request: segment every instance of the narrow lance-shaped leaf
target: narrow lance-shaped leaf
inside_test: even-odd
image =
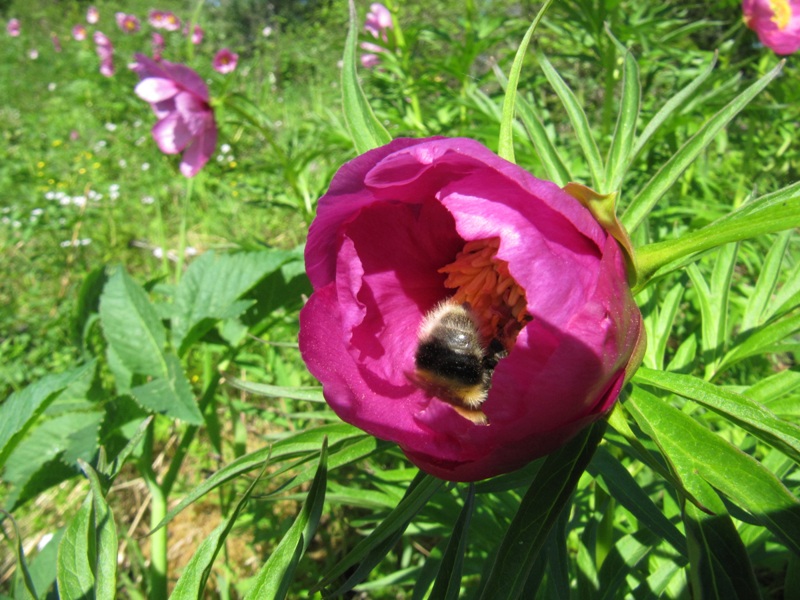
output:
[[[768,312],[768,306],[772,299],[773,293],[777,285],[781,270],[780,269],[789,241],[795,232],[788,230],[777,236],[757,274],[758,278],[754,289],[747,303],[740,325],[741,331],[747,331],[760,325],[766,320],[765,316]]]
[[[344,53],[342,69],[342,96],[345,119],[356,150],[359,154],[388,143],[392,140],[390,135],[374,114],[359,83],[356,64],[358,25],[354,0],[349,0],[349,28]]]
[[[752,457],[746,454],[665,401],[655,396],[635,385],[625,406],[634,416],[640,427],[658,444],[663,454],[691,491],[691,480],[700,477],[748,512],[793,551],[800,554],[800,502],[777,477]]]
[[[586,116],[577,98],[545,56],[541,53],[537,53],[537,57],[545,75],[564,106],[586,159],[593,182],[593,188],[601,190],[605,189],[605,174],[600,154],[593,136]]]
[[[774,69],[754,83],[705,123],[698,132],[683,145],[640,191],[632,201],[620,219],[629,232],[634,232],[652,209],[685,170],[697,157],[700,153],[733,118],[778,75],[784,63],[782,60]]]
[[[569,499],[603,435],[605,424],[604,420],[587,427],[565,446],[548,457],[521,502],[518,510],[503,538],[488,576],[482,584],[481,599],[500,598],[511,600],[521,597],[528,577],[540,551],[547,539],[550,530],[561,511],[565,509]]]
[[[625,48],[613,35],[606,24],[606,32],[611,38],[617,48],[624,55],[623,64],[622,95],[617,121],[610,148],[606,165],[606,173],[607,189],[601,191],[605,192],[618,191],[621,185],[630,163],[631,153],[635,137],[635,130],[640,108],[641,86],[639,79],[639,70],[635,58],[629,49]]]
[[[534,18],[517,50],[510,72],[506,88],[501,119],[498,146],[498,155],[511,162],[515,162],[513,142],[513,125],[515,118],[515,106],[518,84],[522,66],[531,38],[537,27],[553,0],[547,0]]]
[[[428,600],[458,600],[460,591],[463,562],[467,546],[467,535],[474,507],[475,493],[475,485],[470,483],[464,505],[454,526],[441,562],[437,577]]]

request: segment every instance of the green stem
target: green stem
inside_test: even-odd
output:
[[[152,466],[154,439],[154,419],[149,425],[146,432],[143,447],[142,457],[139,463],[139,469],[151,495],[150,520],[151,532],[165,518],[167,510],[167,496],[158,482]],[[150,587],[148,599],[153,600],[166,600],[167,596],[167,529],[165,525],[149,535],[150,545],[150,566],[149,571]]]
[[[161,267],[162,275],[167,276],[169,273],[167,250],[166,230],[164,222],[163,212],[163,208],[160,194],[157,194],[155,202],[157,213],[157,224],[159,244],[161,251]]]

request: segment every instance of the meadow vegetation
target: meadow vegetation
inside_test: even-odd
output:
[[[527,492],[548,461],[472,485],[443,482],[419,473],[397,448],[341,422],[325,403],[297,350],[297,314],[311,290],[304,269],[302,247],[319,199],[339,166],[356,155],[342,105],[342,57],[349,23],[345,0],[98,2],[100,22],[86,25],[87,1],[0,0],[0,17],[21,19],[20,36],[0,35],[0,383],[1,527],[0,598],[51,597],[57,575],[62,598],[91,588],[98,598],[223,597],[501,598],[485,586],[497,583],[493,562],[521,518],[542,513]],[[604,161],[614,148],[625,74],[637,73],[641,95],[625,166],[608,170],[622,211],[647,193],[658,201],[627,224],[637,246],[681,238],[774,191],[791,210],[782,226],[768,226],[764,235],[695,253],[665,266],[636,295],[651,340],[626,418],[617,412],[587,470],[578,472],[538,545],[539,557],[518,557],[520,598],[684,598],[716,581],[718,598],[780,598],[800,580],[798,486],[800,378],[796,361],[800,323],[799,171],[800,69],[795,55],[770,77],[779,61],[742,23],[738,1],[653,3],[624,0],[564,0],[553,3],[536,32],[521,72],[514,136],[516,162],[539,178],[566,172],[572,181],[598,186],[580,131],[546,67],[548,60],[572,92]],[[527,1],[394,2],[403,40],[393,39],[375,67],[357,69],[368,103],[392,137],[470,136],[497,150],[504,90],[515,52],[541,4]],[[161,154],[149,132],[156,120],[148,104],[135,95],[134,53],[152,54],[147,12],[167,9],[205,31],[200,45],[178,31],[165,33],[164,59],[194,68],[208,83],[220,135],[210,162],[191,181],[178,173],[179,157]],[[114,42],[115,74],[102,76],[91,33],[100,29]],[[240,55],[235,71],[223,75],[211,69],[214,53],[225,46]],[[142,30],[126,35],[113,21],[118,9],[141,18]],[[676,155],[683,163],[653,191],[654,176]],[[679,438],[688,430],[700,440],[681,460]],[[653,424],[654,401],[676,408]],[[81,540],[65,565],[63,538]],[[76,41],[69,31],[80,22],[90,33]],[[704,478],[699,484],[683,468],[691,461]],[[561,166],[556,168],[541,139],[555,147]],[[680,154],[687,143],[699,145],[690,158]],[[659,111],[685,89],[668,114]],[[369,7],[359,4],[359,28]],[[750,94],[734,112],[729,103]],[[710,118],[726,115],[712,131]],[[376,41],[361,29],[360,41]]]

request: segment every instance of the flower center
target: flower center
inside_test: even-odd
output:
[[[788,25],[791,18],[791,9],[788,0],[769,0],[769,5],[773,12],[771,19],[780,30],[784,30]]]
[[[519,332],[532,318],[527,311],[527,302],[524,289],[514,280],[509,271],[507,262],[495,257],[500,243],[498,237],[467,242],[462,250],[453,262],[441,268],[439,272],[448,274],[444,286],[456,290],[451,300],[460,303],[468,303],[473,312],[480,322],[480,334],[487,345],[497,339],[507,351],[511,349]]]

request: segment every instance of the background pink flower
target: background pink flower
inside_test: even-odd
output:
[[[95,43],[96,52],[101,62],[99,72],[106,77],[111,77],[115,71],[113,60],[113,45],[109,38],[100,31],[96,31],[93,35],[93,40]]]
[[[126,33],[134,33],[139,31],[141,26],[139,19],[135,15],[118,12],[115,15],[116,21],[120,29]]]
[[[76,24],[78,25],[73,26],[71,33],[74,40],[79,41],[85,40],[87,36],[87,32],[86,27],[80,24]]]
[[[199,45],[202,41],[204,36],[204,32],[202,28],[198,25],[194,25],[191,36],[191,42],[195,45]]]
[[[150,104],[158,120],[151,132],[161,151],[167,154],[183,153],[180,167],[181,173],[187,177],[194,177],[207,162],[215,149],[217,137],[217,129],[206,85],[198,74],[184,65],[171,63],[167,61],[156,62],[138,53],[135,64],[131,67],[141,79],[135,90],[136,94]]]
[[[99,20],[99,13],[98,9],[94,6],[90,6],[87,11],[86,21],[90,24],[96,24]]]
[[[761,43],[781,55],[791,54],[800,49],[800,0],[743,0],[742,7],[745,24],[757,34]]]
[[[8,34],[13,37],[19,37],[21,30],[20,20],[13,18],[8,21],[6,29]]]
[[[238,54],[232,52],[227,48],[223,48],[216,53],[213,59],[213,63],[212,64],[214,69],[219,72],[225,74],[235,71],[238,61]]]
[[[153,59],[157,61],[161,59],[164,51],[165,43],[164,37],[158,32],[153,32],[152,37],[152,45]]]
[[[148,15],[148,21],[152,27],[159,29],[164,28],[165,24],[165,15],[164,11],[156,10],[151,10]]]
[[[180,29],[181,23],[180,19],[171,11],[164,12],[164,28],[168,31],[177,31]]]
[[[393,27],[391,12],[383,5],[379,3],[374,3],[370,5],[370,10],[367,14],[364,29],[374,37],[383,39],[384,42],[388,41],[386,32]]]
[[[623,254],[618,244],[580,203],[552,183],[540,180],[471,139],[399,139],[356,158],[340,168],[320,203],[305,246],[306,267],[314,292],[300,314],[300,351],[310,371],[322,384],[326,400],[341,418],[382,439],[395,441],[416,466],[446,480],[473,481],[514,470],[562,445],[586,425],[602,417],[616,401],[643,324],[628,285]],[[418,332],[426,313],[451,296],[459,302],[469,289],[471,307],[476,308],[487,293],[500,303],[481,311],[481,328],[501,340],[508,353],[495,367],[487,399],[479,406],[489,425],[467,418],[449,401],[420,385],[414,375]],[[467,285],[454,287],[450,278],[466,265],[483,265]]]

